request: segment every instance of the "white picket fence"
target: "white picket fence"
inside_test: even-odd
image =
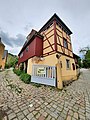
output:
[[[39,83],[47,85],[56,86],[56,67],[54,66],[40,65],[33,65],[32,68],[33,66],[32,71],[31,82]]]

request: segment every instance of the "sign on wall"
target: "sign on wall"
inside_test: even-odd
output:
[[[42,75],[46,74],[46,69],[43,67],[39,67],[41,68],[37,68],[37,73],[38,75]]]

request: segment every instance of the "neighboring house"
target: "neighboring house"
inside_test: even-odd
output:
[[[73,53],[71,41],[71,36],[69,36],[73,33],[70,30],[59,17],[55,14],[47,21],[47,22],[38,32],[34,30],[32,30],[30,34],[27,36],[27,40],[23,46],[19,54],[18,65],[24,64],[24,69],[28,74],[32,75],[31,80],[33,82],[35,82],[50,85],[55,86],[59,88],[62,88],[63,86],[63,81],[72,80],[73,80],[77,79],[77,75],[75,62],[73,57]]]
[[[7,60],[8,51],[6,49],[5,51],[5,46],[1,41],[1,37],[0,39],[0,69],[4,69],[5,68],[5,64]]]

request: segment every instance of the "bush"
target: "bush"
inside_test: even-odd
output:
[[[14,73],[19,76],[21,75],[23,71],[17,69],[13,69]]]
[[[7,70],[9,67],[9,66],[6,62],[5,67]]]
[[[20,79],[24,82],[28,84],[31,82],[31,76],[25,73],[23,73],[20,75]]]
[[[20,76],[20,79],[24,82],[28,84],[31,82],[31,76],[27,74],[23,71],[17,69],[13,69],[13,71],[16,75]]]

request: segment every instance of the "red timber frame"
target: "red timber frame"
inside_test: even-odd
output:
[[[49,55],[51,55],[57,52],[58,53],[65,55],[72,58],[74,56],[70,56],[70,52],[72,52],[72,50],[65,48],[64,45],[61,45],[61,41],[60,38],[64,39],[63,38],[63,33],[57,28],[56,27],[56,20],[54,20],[53,23],[53,27],[49,32],[45,34],[44,30],[42,33],[42,35],[46,38],[42,41],[45,42],[46,41],[50,44],[44,48],[42,49],[44,50],[50,47],[51,47],[52,50],[43,54],[43,57],[45,57]],[[52,44],[49,40],[50,36],[51,37],[54,36],[54,43]],[[49,33],[53,31],[54,29],[54,34],[53,34],[48,37],[47,36]],[[57,46],[60,46],[62,51],[63,52],[58,51]],[[62,38],[57,32],[57,30],[62,33]],[[65,49],[67,49],[68,50],[68,54],[65,54]],[[68,41],[67,41],[69,45],[70,43],[70,47],[71,47],[71,43]],[[59,41],[58,43],[56,42]],[[66,35],[66,37],[67,37],[67,36]],[[53,46],[54,46],[54,47],[53,48]]]
[[[42,35],[46,38],[42,41],[44,42],[47,41],[49,45],[42,49],[44,50],[50,47],[52,50],[48,52],[43,54],[44,58],[45,57],[49,55],[51,55],[55,53],[55,50],[56,48],[52,46],[55,46],[56,42],[55,44],[55,30],[57,29],[53,28],[49,31],[49,32],[45,34],[44,30],[42,33]],[[54,37],[54,43],[52,43],[49,41],[49,37],[50,39],[53,35]],[[54,34],[53,34],[48,37],[47,36],[50,32],[54,31]],[[54,26],[54,21],[53,24]],[[56,26],[56,25],[55,24],[55,26]],[[56,47],[57,47],[57,46],[56,45]]]
[[[62,52],[58,51],[58,48],[57,51],[59,53],[65,55],[69,57],[73,58],[73,56],[70,56],[70,52],[72,52],[71,41],[70,43],[67,39],[67,33],[66,35],[66,39],[68,44],[70,44],[70,50],[69,48],[65,48],[64,45],[64,39],[63,34],[57,27],[56,30],[57,42],[58,41],[60,42],[55,44],[57,44],[57,45],[61,47]],[[66,54],[65,53],[65,49],[69,50],[68,51],[68,55]],[[62,34],[62,38],[57,32],[58,31]],[[61,44],[60,37],[63,41],[63,45]]]

